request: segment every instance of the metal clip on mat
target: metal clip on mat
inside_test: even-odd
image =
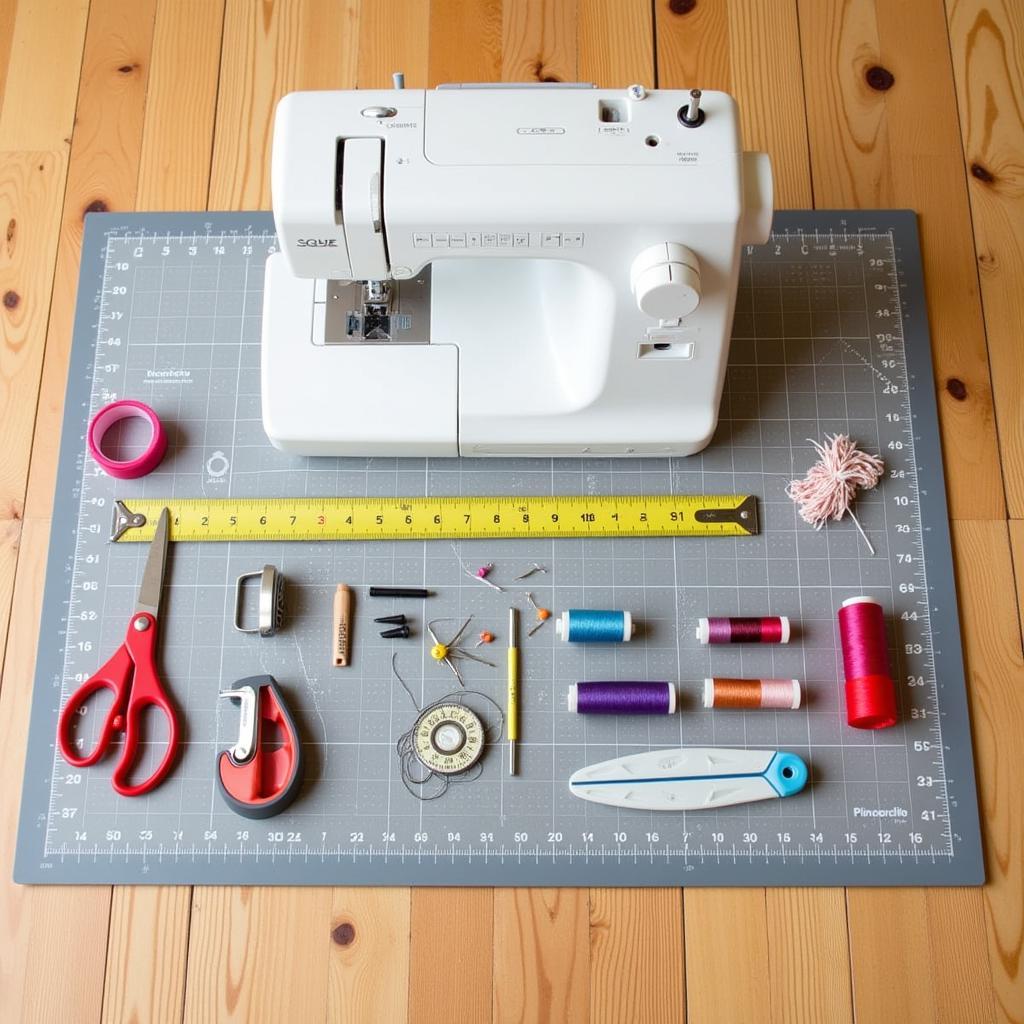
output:
[[[265,565],[261,571],[245,573],[239,576],[236,581],[234,620],[234,627],[237,631],[245,633],[257,633],[262,637],[271,637],[279,630],[283,621],[284,605],[284,578],[274,565]],[[247,627],[242,624],[242,606],[246,580],[258,577],[260,578],[258,613],[258,624],[254,627]]]

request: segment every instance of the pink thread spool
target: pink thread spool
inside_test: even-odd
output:
[[[756,643],[789,643],[791,634],[790,620],[784,616],[767,616],[763,617],[715,617],[699,618],[695,636],[703,644]]]
[[[704,682],[703,703],[705,708],[736,709],[794,710],[800,707],[802,694],[800,682],[795,679],[783,680],[775,679],[753,680],[725,678],[706,678]]]
[[[891,727],[897,723],[896,693],[889,660],[885,621],[882,606],[870,597],[862,596],[844,600],[838,614],[840,638],[844,664],[846,702],[848,723],[855,728],[876,729]]]

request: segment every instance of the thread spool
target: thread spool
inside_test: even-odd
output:
[[[786,644],[790,642],[791,630],[789,618],[781,615],[767,617],[715,617],[699,618],[695,634],[701,644],[760,643],[775,643]]]
[[[568,691],[567,702],[569,711],[580,714],[668,715],[675,712],[677,704],[676,686],[667,682],[616,681],[612,682],[583,682],[571,684]]]
[[[844,664],[845,690],[848,724],[856,728],[877,729],[891,727],[897,723],[896,694],[889,661],[887,636],[883,610],[880,604],[870,597],[862,596],[844,600],[838,614],[840,638]]]
[[[635,628],[630,611],[579,609],[570,609],[563,612],[556,622],[556,633],[563,641],[577,643],[599,642],[608,643],[626,642],[631,641]]]
[[[737,709],[795,710],[800,707],[802,695],[801,685],[797,679],[771,679],[753,680],[726,678],[706,678],[704,682],[703,702],[704,708]]]

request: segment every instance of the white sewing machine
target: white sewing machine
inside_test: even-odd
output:
[[[769,158],[740,150],[736,104],[726,93],[515,85],[444,87],[438,89],[292,93],[277,107],[272,160],[273,207],[281,251],[267,259],[262,338],[262,403],[265,430],[276,447],[305,455],[687,455],[704,448],[714,432],[726,363],[742,245],[766,242],[773,212]]]

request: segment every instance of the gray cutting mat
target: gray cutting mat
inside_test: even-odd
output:
[[[87,219],[15,872],[20,882],[79,883],[749,885],[979,883],[983,877],[970,739],[915,218],[909,211],[779,213],[771,243],[746,251],[720,428],[706,453],[686,459],[581,460],[299,459],[271,449],[260,423],[259,344],[263,260],[275,242],[269,214],[97,214]],[[474,615],[472,630],[493,629],[496,669],[468,667],[468,683],[504,702],[504,629],[510,597],[532,618],[520,584],[501,595],[463,575],[448,542],[172,546],[163,613],[162,672],[188,726],[183,756],[169,780],[147,798],[120,799],[109,786],[110,763],[71,770],[55,751],[55,725],[61,701],[121,643],[148,548],[107,543],[114,497],[418,494],[426,493],[751,493],[760,496],[762,533],[753,539],[466,542],[460,552],[469,566],[494,561],[493,579],[505,583],[536,560],[550,571],[528,582],[545,607],[626,607],[643,623],[643,639],[604,649],[561,644],[550,623],[523,645],[521,778],[507,778],[504,745],[486,752],[483,773],[431,803],[417,802],[401,784],[394,744],[416,716],[408,697],[390,676],[391,655],[421,704],[450,693],[454,678],[425,654],[423,617]],[[565,780],[579,766],[631,751],[679,744],[782,748],[808,759],[813,781],[798,797],[712,812],[655,814],[600,807],[570,797]],[[262,823],[236,817],[214,788],[214,756],[237,736],[238,710],[215,696],[219,687],[261,671],[273,673],[287,693],[305,739],[308,785],[287,814]],[[876,734],[847,727],[841,698],[834,612],[844,597],[872,594],[889,610],[893,664],[897,667],[902,725]],[[814,461],[806,439],[844,430],[887,460],[887,478],[856,509],[879,554],[872,558],[848,521],[817,533],[799,521],[783,487]],[[172,446],[159,470],[141,481],[114,482],[83,456],[87,414],[117,395],[152,403],[169,427]],[[583,719],[564,710],[568,682],[603,678],[678,679],[684,710],[671,718]],[[236,634],[230,624],[235,576],[274,562],[288,578],[287,628],[273,640]],[[810,700],[796,713],[702,711],[701,679],[713,675],[803,679]],[[706,614],[791,615],[799,632],[789,647],[700,648],[693,635],[696,618]],[[329,667],[330,596],[341,581],[359,585],[353,668]],[[370,583],[429,584],[438,595],[424,602],[370,600],[361,585]],[[416,639],[380,641],[371,617],[399,609],[415,619]]]

